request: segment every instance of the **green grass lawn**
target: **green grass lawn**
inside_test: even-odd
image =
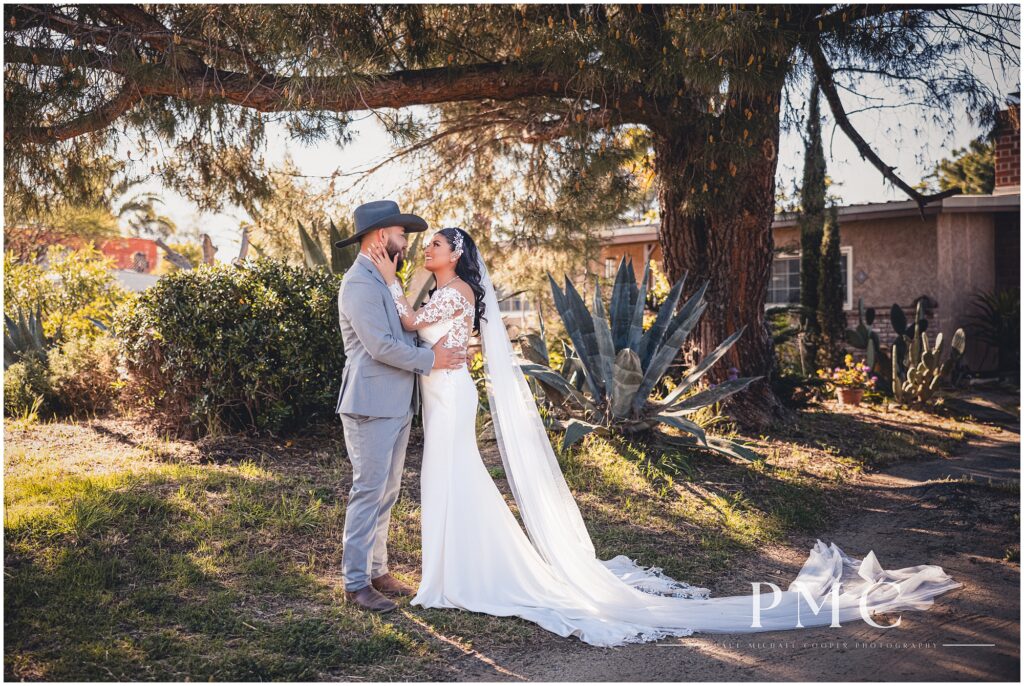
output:
[[[446,610],[422,610],[403,603],[398,611],[381,617],[344,605],[340,573],[342,527],[350,473],[339,424],[321,425],[291,440],[231,436],[193,441],[164,440],[130,419],[112,418],[80,423],[6,422],[4,494],[6,679],[85,680],[315,680],[338,679],[407,680],[451,679],[458,673],[453,658],[496,647],[525,646],[540,636],[559,641],[528,622]],[[823,529],[845,498],[855,497],[851,476],[889,460],[952,451],[964,437],[962,424],[934,422],[924,426],[910,415],[865,411],[851,416],[808,411],[783,435],[758,441],[763,459],[749,464],[703,454],[664,453],[637,443],[613,442],[593,436],[559,458],[602,559],[622,553],[719,594],[746,580],[723,574],[738,561],[756,566],[753,550]],[[394,510],[390,540],[393,572],[413,584],[419,580],[419,433],[414,430],[401,500]],[[510,500],[493,444],[484,444],[485,461]]]

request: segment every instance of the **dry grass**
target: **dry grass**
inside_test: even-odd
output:
[[[292,440],[234,437],[193,441],[166,440],[130,419],[115,418],[76,423],[8,422],[5,427],[5,676],[9,679],[80,680],[328,680],[457,679],[457,658],[499,646],[525,646],[546,634],[531,623],[464,612],[410,608],[380,618],[354,610],[341,602],[341,535],[350,474],[339,424],[321,425]],[[790,533],[820,530],[856,491],[853,476],[891,461],[951,453],[970,433],[989,431],[983,425],[900,411],[883,412],[870,408],[837,415],[816,407],[777,435],[754,440],[764,459],[749,463],[703,454],[665,453],[641,444],[590,438],[559,458],[602,558],[624,553],[681,579],[719,591],[728,586],[738,558],[769,544],[784,544]],[[403,496],[393,514],[390,549],[394,572],[414,584],[419,564],[418,431],[413,430]],[[480,445],[491,472],[510,500],[493,442]]]

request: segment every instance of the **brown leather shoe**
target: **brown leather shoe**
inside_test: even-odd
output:
[[[416,590],[393,577],[389,572],[379,577],[372,579],[371,583],[374,588],[382,593],[393,596],[406,597],[415,595]]]
[[[397,604],[383,595],[370,585],[355,591],[345,591],[345,597],[348,602],[370,611],[381,613],[392,611],[397,608]]]

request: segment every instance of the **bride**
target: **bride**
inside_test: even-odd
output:
[[[467,368],[439,371],[421,377],[424,441],[421,481],[422,519],[422,581],[411,603],[422,607],[457,608],[499,616],[520,616],[562,636],[574,636],[595,646],[611,646],[703,632],[743,633],[841,624],[854,619],[875,623],[870,614],[929,608],[935,596],[959,586],[939,566],[921,565],[898,570],[883,570],[871,551],[863,560],[848,557],[835,545],[818,541],[797,576],[785,592],[771,583],[753,584],[751,595],[711,598],[708,590],[671,579],[657,569],[641,567],[622,554],[604,562],[597,555],[581,516],[558,465],[530,389],[512,351],[489,275],[470,235],[459,228],[444,228],[433,235],[424,250],[426,267],[434,276],[437,287],[419,310],[412,309],[395,274],[397,265],[379,248],[371,257],[388,285],[405,329],[418,331],[422,346],[463,347],[474,330],[481,336],[490,411],[507,478],[527,532],[523,532],[482,462],[476,439],[477,389]]]

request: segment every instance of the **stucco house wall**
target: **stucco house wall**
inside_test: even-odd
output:
[[[977,294],[995,289],[995,241],[994,216],[990,214],[944,213],[939,215],[936,234],[939,247],[939,257],[937,264],[938,299],[944,316],[940,316],[937,329],[942,331],[947,341],[957,327],[967,327],[967,317],[974,307],[973,302]]]
[[[895,303],[908,310],[918,297],[927,296],[939,302],[939,308],[930,312],[930,318],[942,317],[943,303],[939,296],[938,271],[937,214],[931,214],[922,219],[918,216],[840,222],[840,245],[849,251],[850,284],[852,295],[846,314],[851,325],[857,323],[857,298],[862,298],[865,307],[876,308],[876,326],[884,339],[894,335],[888,324],[890,307]],[[651,250],[652,259],[661,261],[661,253],[656,227],[651,225],[648,231],[635,230],[630,234],[615,237],[602,247],[601,263],[592,265],[592,272],[604,276],[604,259],[611,258],[617,262],[624,255],[633,260],[639,278],[646,250]],[[773,239],[776,248],[795,254],[799,252],[799,229],[795,226],[781,226],[773,229]]]
[[[848,325],[857,325],[857,303],[861,298],[865,308],[875,308],[875,327],[885,345],[896,337],[889,321],[892,304],[899,304],[910,317],[919,298],[935,307],[926,307],[931,337],[941,330],[947,342],[959,326],[969,330],[968,318],[974,310],[976,295],[1019,280],[1019,256],[1001,255],[1001,251],[1019,248],[1019,194],[960,195],[927,207],[923,218],[912,201],[898,201],[840,208],[840,244],[848,260],[847,283],[851,293],[846,310]],[[610,232],[602,249],[602,263],[592,265],[593,274],[605,275],[605,258],[617,260],[625,255],[633,259],[639,279],[645,254],[650,253],[656,261],[662,259],[656,224],[620,228]],[[777,214],[773,226],[773,241],[779,257],[799,254],[799,229],[794,215]],[[981,363],[984,351],[968,337],[968,363]]]
[[[940,305],[930,313],[930,318],[942,320],[944,310],[948,311],[940,297],[937,269],[938,247],[936,228],[938,215],[928,215],[923,219],[919,217],[890,218],[840,222],[840,243],[843,248],[850,248],[850,284],[852,292],[847,318],[851,326],[856,325],[858,300],[862,299],[865,308],[873,307],[876,311],[875,327],[886,343],[896,334],[889,324],[889,312],[893,304],[899,304],[906,312],[920,296],[928,296]],[[776,248],[799,250],[799,229],[793,225],[774,229],[773,236]]]

